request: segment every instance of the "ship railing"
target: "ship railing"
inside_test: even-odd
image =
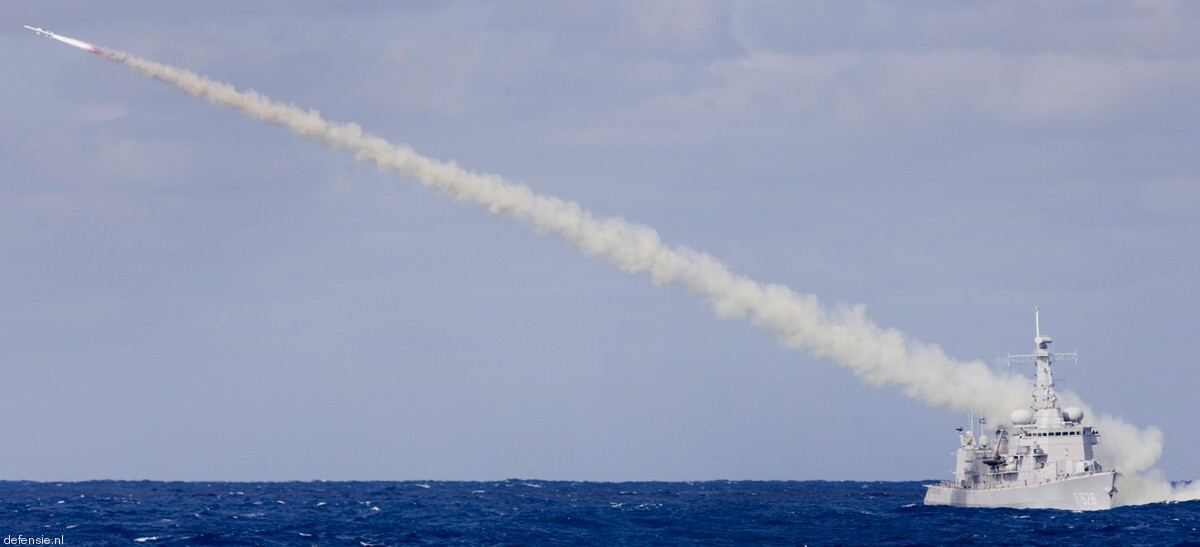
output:
[[[1076,472],[1059,474],[1052,478],[1040,478],[1035,481],[1019,480],[1015,479],[1009,480],[1002,480],[1000,476],[1008,474],[1016,474],[1011,472],[998,472],[996,473],[984,473],[977,476],[978,480],[967,483],[966,489],[1003,489],[1028,487],[1072,478],[1088,476],[1094,473],[1088,472]],[[949,488],[956,488],[960,487],[958,483],[953,481],[941,481],[938,485]]]

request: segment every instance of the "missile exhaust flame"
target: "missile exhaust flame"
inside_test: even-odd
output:
[[[814,295],[800,294],[783,285],[761,283],[734,273],[713,256],[684,246],[671,246],[661,241],[655,229],[618,218],[598,218],[577,203],[537,193],[527,186],[423,156],[412,149],[364,132],[358,124],[328,122],[316,111],[273,101],[252,90],[243,91],[184,70],[29,27],[34,31],[97,54],[212,103],[231,107],[251,117],[281,126],[333,148],[352,152],[356,160],[375,163],[381,170],[408,176],[457,200],[474,201],[491,211],[532,225],[538,232],[553,234],[586,253],[601,256],[625,272],[647,274],[655,286],[679,285],[710,303],[716,316],[723,319],[747,319],[788,347],[798,349],[848,368],[872,386],[897,385],[906,395],[934,406],[960,411],[982,410],[998,424],[1012,409],[1027,406],[1029,391],[1027,379],[995,372],[980,361],[961,362],[951,359],[936,345],[913,340],[897,330],[878,327],[866,315],[864,306],[823,307]],[[1126,474],[1120,485],[1125,504],[1199,498],[1200,489],[1174,488],[1152,468],[1162,451],[1162,431],[1152,426],[1142,430],[1120,418],[1095,414],[1073,393],[1059,392],[1067,402],[1091,415],[1107,440],[1097,449]]]

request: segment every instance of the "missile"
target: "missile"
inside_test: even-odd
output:
[[[33,31],[40,36],[54,39],[68,44],[88,52],[95,53],[101,53],[98,47],[83,41],[59,35],[47,30],[37,27],[33,27],[28,25],[24,25],[25,28]]]
[[[41,36],[49,37],[53,37],[53,33],[37,27],[32,27],[28,25],[24,25],[24,28],[31,30]]]

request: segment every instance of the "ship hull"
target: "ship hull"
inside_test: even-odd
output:
[[[1055,481],[1032,486],[1018,486],[994,488],[961,488],[939,484],[928,485],[924,503],[928,505],[944,505],[964,507],[1040,508],[1070,510],[1095,510],[1110,509],[1113,505],[1113,497],[1109,492],[1115,492],[1116,473],[1109,471]]]

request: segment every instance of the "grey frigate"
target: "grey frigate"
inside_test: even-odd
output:
[[[1098,510],[1112,508],[1119,471],[1104,468],[1094,457],[1093,448],[1099,441],[1100,433],[1092,427],[1083,425],[1084,412],[1076,407],[1060,408],[1052,373],[1052,360],[1075,360],[1076,354],[1055,354],[1048,349],[1052,339],[1040,333],[1040,323],[1035,309],[1035,354],[1010,356],[1010,361],[1035,362],[1036,374],[1031,407],[1014,410],[1009,417],[1011,425],[999,427],[991,439],[985,434],[975,435],[972,427],[958,429],[961,446],[957,449],[954,480],[926,485],[925,504],[969,507],[1047,508],[1069,510]]]

